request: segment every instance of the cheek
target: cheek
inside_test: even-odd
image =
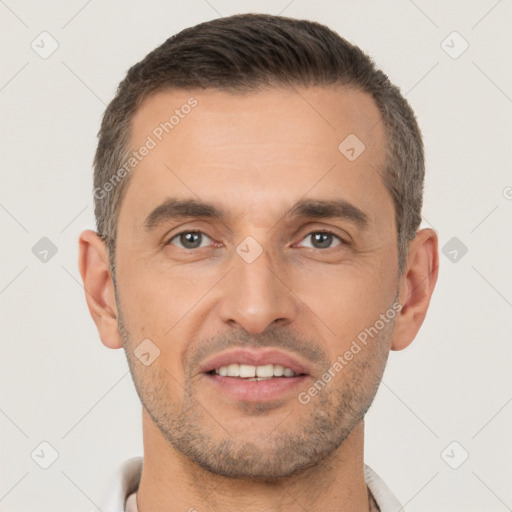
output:
[[[149,262],[131,260],[129,265],[118,265],[118,289],[121,306],[124,316],[129,324],[131,332],[140,336],[148,336],[152,335],[158,338],[164,336],[199,300],[204,293],[204,286],[208,286],[209,280],[204,280],[200,274],[195,278],[187,277],[181,267],[156,268]]]
[[[145,279],[142,274],[133,272],[131,275],[126,275],[118,280],[119,294],[119,298],[122,312],[125,323],[129,330],[134,342],[139,339],[160,337],[164,326],[159,324],[168,323],[168,320],[162,315],[161,306],[166,307],[162,300],[160,286],[151,279]]]
[[[339,340],[349,341],[366,327],[373,324],[390,305],[393,298],[391,291],[391,281],[384,281],[378,270],[370,266],[346,265],[325,267],[322,271],[310,272],[305,269],[295,276],[295,281],[291,287],[309,309],[309,321],[314,314],[328,327],[332,335]]]
[[[124,321],[134,349],[144,340],[149,339],[160,349],[159,358],[148,369],[155,365],[159,367],[161,374],[169,380],[168,385],[182,389],[176,382],[183,384],[183,358],[192,337],[206,325],[206,321],[214,306],[212,299],[215,295],[214,288],[219,279],[213,268],[208,272],[187,272],[181,267],[155,269],[146,264],[137,269],[135,265],[119,275],[119,294]],[[153,380],[158,377],[152,370],[143,375],[153,375]]]

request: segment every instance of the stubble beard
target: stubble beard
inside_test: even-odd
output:
[[[225,477],[270,483],[302,473],[329,460],[356,426],[361,422],[373,401],[385,367],[388,351],[382,349],[388,342],[392,334],[394,322],[390,322],[371,343],[363,348],[364,357],[357,356],[332,379],[331,383],[323,389],[304,406],[297,400],[290,415],[273,413],[276,419],[270,420],[278,425],[263,437],[257,437],[254,432],[231,434],[229,422],[223,419],[222,412],[201,404],[201,397],[195,398],[196,388],[189,374],[185,374],[185,384],[179,385],[174,377],[156,361],[149,366],[142,365],[133,354],[134,342],[123,321],[119,308],[119,329],[136,389],[142,404],[168,444],[188,459],[207,471]],[[265,404],[245,404],[246,413],[257,414],[259,406],[262,414],[269,414],[265,409]],[[177,392],[183,394],[181,402],[171,395]]]

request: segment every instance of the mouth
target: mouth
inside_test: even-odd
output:
[[[306,375],[303,373],[296,374],[295,371],[288,367],[277,364],[270,364],[258,366],[245,364],[233,363],[232,364],[221,366],[205,373],[212,375],[218,375],[224,377],[243,379],[250,381],[258,381],[276,379],[289,378]]]
[[[306,375],[297,375],[289,377],[282,376],[278,377],[237,377],[223,376],[213,372],[209,372],[204,374],[210,384],[215,388],[216,392],[223,396],[229,396],[237,401],[254,402],[265,402],[280,399],[290,398],[293,391],[297,396],[300,391],[300,385],[304,386],[305,382],[310,378]]]
[[[237,400],[252,402],[259,402],[273,400],[286,397],[294,391],[298,394],[298,388],[310,378],[306,365],[289,355],[279,351],[261,351],[236,350],[229,353],[219,355],[203,365],[202,371],[210,384],[224,396],[230,396]]]

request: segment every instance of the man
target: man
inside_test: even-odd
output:
[[[181,31],[131,68],[104,114],[95,161],[96,230],[81,233],[79,263],[89,309],[105,346],[124,349],[142,407],[144,457],[125,461],[101,510],[108,512],[213,511],[365,511],[398,512],[402,507],[384,483],[363,461],[364,417],[377,391],[390,350],[402,350],[414,339],[424,319],[437,278],[437,235],[430,229],[419,230],[424,172],[423,145],[414,114],[398,90],[362,51],[319,23],[252,13],[215,20]]]

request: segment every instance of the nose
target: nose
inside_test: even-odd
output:
[[[238,326],[253,334],[257,334],[262,332],[273,324],[287,325],[292,322],[298,313],[299,307],[297,300],[294,295],[284,266],[274,263],[268,251],[264,250],[254,261],[244,259],[243,254],[235,253],[233,257],[233,267],[223,284],[222,296],[219,308],[222,321],[232,326]]]

